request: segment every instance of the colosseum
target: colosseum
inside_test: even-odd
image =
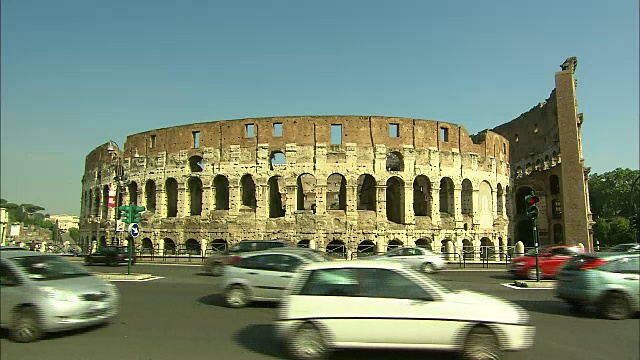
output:
[[[446,122],[397,117],[363,116],[287,116],[215,121],[152,130],[128,136],[122,150],[113,140],[99,146],[86,156],[82,188],[80,238],[83,249],[91,252],[96,246],[125,241],[116,221],[118,205],[133,203],[145,206],[136,248],[157,254],[207,254],[246,239],[281,239],[346,258],[388,250],[392,247],[418,245],[446,254],[452,259],[461,254],[475,256],[482,247],[499,255],[518,242],[527,247],[533,246],[532,224],[525,216],[524,196],[534,191],[541,198],[538,225],[540,244],[557,243],[591,246],[591,215],[589,209],[587,175],[581,148],[582,114],[577,113],[575,70],[578,60],[569,57],[555,75],[556,86],[549,98],[513,120],[471,136],[463,126]]]

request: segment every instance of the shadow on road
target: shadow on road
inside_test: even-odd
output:
[[[514,302],[527,310],[527,311],[554,315],[558,315],[576,318],[591,318],[595,319],[599,318],[596,314],[591,311],[582,310],[580,311],[558,300],[549,300],[545,301],[535,300],[514,300]]]
[[[287,359],[286,352],[283,345],[275,336],[274,327],[270,324],[257,324],[248,326],[239,331],[234,338],[237,343],[248,350],[265,355],[281,359]],[[399,360],[420,360],[432,358],[434,359],[451,360],[459,358],[455,353],[432,351],[425,351],[383,350],[337,350],[332,353],[329,360],[386,360],[390,359]]]
[[[108,323],[104,323],[83,328],[72,330],[63,331],[52,333],[48,333],[44,334],[42,338],[37,341],[41,341],[54,340],[60,338],[82,334],[94,331],[97,331],[110,325]],[[9,339],[9,333],[8,329],[2,328],[0,331],[0,339]]]

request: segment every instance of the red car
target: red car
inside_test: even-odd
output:
[[[539,258],[540,278],[554,278],[558,269],[568,260],[581,252],[580,247],[573,247],[562,245],[553,245],[549,246],[539,247]],[[509,267],[509,272],[516,278],[526,278],[536,280],[536,262],[535,249],[531,249],[526,252],[524,256],[513,258]]]

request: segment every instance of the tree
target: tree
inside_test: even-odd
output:
[[[39,211],[45,210],[46,209],[42,207],[37,205],[29,204],[21,204],[23,205],[19,205],[23,208],[23,210],[27,215],[27,217],[32,215]]]
[[[631,195],[631,188],[634,181],[640,174],[640,170],[635,170],[618,168],[612,171],[601,174],[595,173],[589,176],[589,190],[591,210],[594,218],[604,217],[610,219],[617,216],[628,218],[631,214],[630,206],[632,201],[637,201],[638,197],[637,193],[638,187],[636,185],[636,191]]]

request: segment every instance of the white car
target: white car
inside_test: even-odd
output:
[[[326,262],[307,265],[294,277],[279,306],[275,327],[277,337],[284,342],[291,359],[325,359],[333,348],[387,348],[447,350],[461,352],[465,359],[499,359],[503,351],[517,351],[533,347],[535,329],[526,310],[507,300],[471,291],[452,291],[437,283],[424,274],[410,267],[391,261],[362,260],[349,262]]]
[[[404,263],[416,269],[426,273],[432,273],[446,269],[446,262],[442,256],[434,253],[427,249],[419,247],[400,247],[389,251],[384,255],[366,258],[373,260],[390,260]]]

